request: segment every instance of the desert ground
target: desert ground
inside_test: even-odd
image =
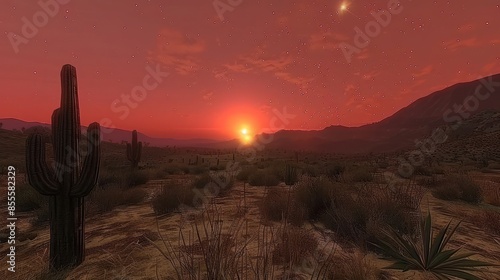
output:
[[[496,266],[482,267],[472,273],[481,279],[500,279],[500,170],[500,161],[455,161],[437,160],[417,167],[409,178],[397,177],[398,154],[374,154],[350,156],[276,150],[258,152],[253,160],[235,151],[169,147],[162,148],[144,147],[139,167],[132,169],[125,155],[125,144],[103,143],[99,183],[86,199],[86,222],[85,227],[86,257],[84,262],[76,268],[53,273],[48,271],[49,225],[46,197],[39,195],[25,180],[24,146],[25,134],[1,130],[0,141],[8,152],[1,166],[16,165],[16,201],[18,217],[16,240],[16,271],[14,279],[434,279],[432,274],[414,270],[406,271],[386,269],[392,262],[383,258],[384,254],[374,244],[391,228],[416,241],[420,236],[417,223],[430,212],[435,234],[451,221],[452,226],[461,222],[446,248],[475,253],[470,259],[483,261]],[[6,229],[2,227],[1,252],[7,252]],[[6,193],[6,172],[2,169],[1,192]],[[2,194],[2,212],[6,212],[6,200]],[[2,264],[7,259],[3,253]]]

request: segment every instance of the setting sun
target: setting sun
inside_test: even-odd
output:
[[[250,134],[250,132],[248,128],[245,127],[240,130],[240,138],[242,142],[242,143],[247,144],[251,143],[253,138]]]

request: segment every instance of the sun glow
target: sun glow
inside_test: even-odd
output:
[[[245,127],[240,130],[240,138],[242,142],[242,143],[247,144],[251,143],[253,138],[250,134],[250,132],[248,128]]]

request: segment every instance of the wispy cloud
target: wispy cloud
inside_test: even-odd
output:
[[[322,33],[312,34],[309,39],[309,48],[312,50],[334,50],[339,48],[339,44],[343,42],[347,41],[351,38],[343,34],[329,31]]]
[[[434,66],[433,65],[430,65],[426,66],[419,71],[411,74],[414,76],[412,77],[419,78],[429,75],[434,70]]]
[[[184,75],[188,74],[197,70],[200,68],[197,56],[198,55],[205,51],[205,42],[185,35],[179,31],[169,28],[165,28],[158,34],[158,38],[156,44],[156,49],[150,53],[150,58],[174,69],[178,73]]]
[[[212,100],[211,99],[214,94],[213,92],[208,92],[204,94],[203,93],[202,99],[206,101]]]
[[[275,76],[287,82],[303,88],[307,87],[310,82],[315,79],[311,77],[306,77],[293,73],[290,69],[293,65],[294,60],[291,55],[283,53],[284,54],[273,55],[268,52],[266,46],[259,46],[253,50],[250,54],[240,56],[232,63],[224,64],[224,66],[228,71],[243,73],[271,73]]]
[[[451,51],[455,51],[459,49],[475,47],[482,45],[482,44],[477,38],[473,37],[474,38],[460,39],[448,41],[443,44],[446,49],[450,49]]]

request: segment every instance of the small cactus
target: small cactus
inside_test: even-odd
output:
[[[127,143],[127,157],[130,162],[131,162],[132,168],[137,168],[140,161],[142,149],[142,142],[138,142],[137,139],[137,132],[135,129],[132,133],[132,143]]]
[[[286,185],[293,185],[297,182],[298,178],[298,173],[296,168],[290,164],[286,164],[285,168],[284,181]]]
[[[98,123],[91,123],[87,130],[88,152],[81,167],[79,147],[81,133],[76,73],[75,67],[68,65],[63,65],[61,72],[61,78],[62,88],[60,108],[55,110],[52,116],[52,143],[55,162],[55,168],[49,168],[46,162],[45,149],[45,140],[41,134],[35,132],[29,136],[26,143],[26,149],[27,181],[32,187],[43,195],[49,196],[50,225],[50,249],[49,266],[51,270],[56,270],[76,266],[83,262],[85,255],[84,220],[84,197],[88,195],[95,186],[98,180],[100,157],[100,127]]]

